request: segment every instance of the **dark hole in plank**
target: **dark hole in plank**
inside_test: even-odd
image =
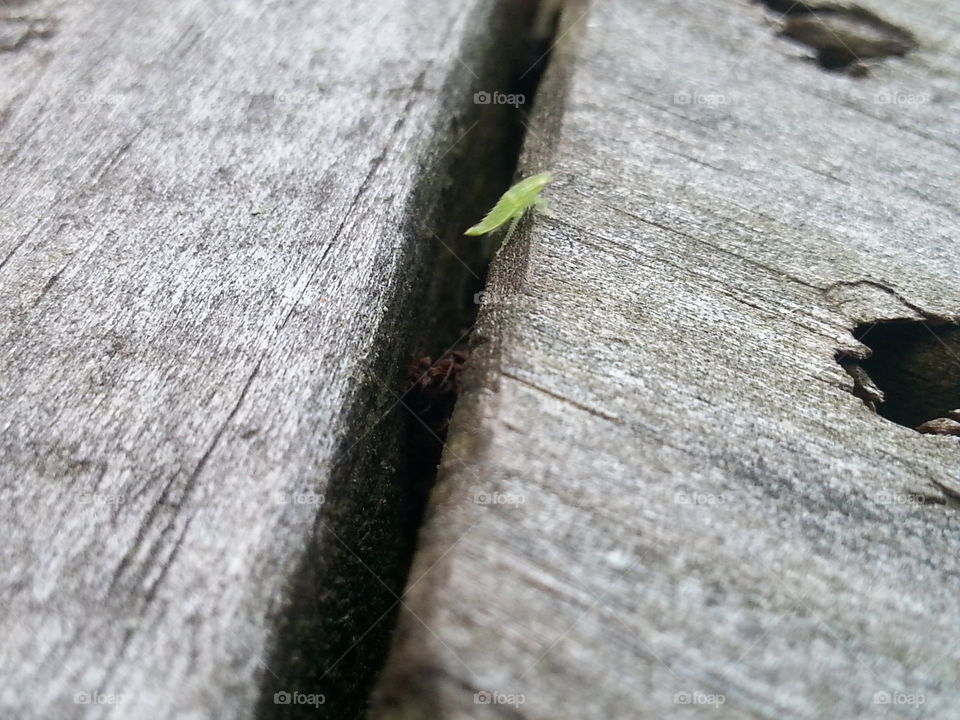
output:
[[[863,361],[841,356],[838,360],[855,379],[856,387],[855,393],[882,416],[894,422],[924,432],[951,434],[943,431],[960,424],[960,325],[914,321],[887,321],[860,325],[854,330],[854,336],[871,350],[871,356]],[[877,396],[876,390],[882,391],[882,399]]]
[[[778,0],[760,0],[770,9],[781,14],[783,21],[778,34],[816,50],[816,61],[825,70],[844,71],[857,76],[865,76],[867,69],[862,61],[905,55],[919,46],[913,34],[908,30],[883,19],[867,9],[854,5],[845,6],[831,3],[819,4]]]

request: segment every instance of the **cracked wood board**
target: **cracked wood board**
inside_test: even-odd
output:
[[[311,686],[280,685],[285,653],[320,675],[394,602],[364,564],[398,589],[402,583],[402,475],[397,466],[401,419],[387,413],[415,314],[410,306],[428,276],[430,235],[409,220],[433,218],[460,139],[469,131],[477,74],[500,78],[486,51],[505,19],[503,4],[426,2],[177,2],[160,4],[18,2],[5,7],[0,161],[8,194],[0,206],[0,381],[3,545],[0,567],[0,716],[14,718],[245,718],[273,697],[263,687],[327,695],[319,714],[346,718],[348,701],[331,689],[363,695],[362,666]],[[285,626],[316,655],[275,645]],[[508,56],[518,39],[498,46]]]
[[[837,350],[856,347],[850,332],[858,323],[891,318],[956,318],[960,312],[957,189],[960,183],[957,113],[957,20],[943,2],[887,3],[877,10],[916,33],[922,48],[906,58],[875,63],[867,79],[825,72],[772,31],[769,14],[757,4],[606,1],[568,8],[554,60],[541,88],[522,167],[525,174],[551,169],[550,216],[538,215],[495,259],[474,339],[475,349],[421,537],[389,663],[377,690],[376,719],[526,718],[953,718],[960,699],[960,646],[954,626],[960,607],[960,540],[957,512],[936,486],[960,487],[960,445],[955,438],[925,436],[881,418],[852,395],[852,381],[835,360]]]

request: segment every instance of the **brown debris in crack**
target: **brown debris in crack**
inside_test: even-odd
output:
[[[461,387],[461,377],[469,356],[468,350],[454,350],[444,354],[435,363],[428,355],[412,359],[407,367],[409,384],[405,399],[406,406],[419,421],[413,429],[414,448],[419,448],[420,452],[435,453],[438,457],[446,437],[449,421]]]

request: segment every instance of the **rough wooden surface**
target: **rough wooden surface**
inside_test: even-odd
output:
[[[0,12],[0,121],[4,198],[0,203],[0,455],[2,459],[0,581],[0,715],[6,718],[249,718],[266,692],[265,713],[274,712],[267,689],[327,695],[319,714],[347,716],[332,689],[362,691],[362,678],[331,676],[317,686],[285,685],[270,655],[279,635],[311,647],[313,657],[287,647],[278,661],[313,664],[317,679],[338,664],[392,604],[402,581],[398,504],[404,496],[397,460],[400,433],[393,391],[412,326],[424,322],[413,301],[429,276],[435,242],[423,221],[433,217],[461,139],[472,132],[473,93],[484,78],[503,3],[391,2],[46,2],[6,2]]]
[[[539,216],[496,258],[475,338],[477,345],[416,557],[391,661],[379,687],[378,718],[913,718],[954,718],[960,705],[960,647],[954,625],[960,606],[960,543],[955,506],[935,503],[960,486],[960,445],[955,438],[921,435],[874,414],[852,392],[852,380],[834,360],[839,349],[860,351],[850,332],[857,324],[883,319],[955,320],[960,313],[957,188],[959,184],[957,18],[941,0],[884,3],[873,9],[916,34],[921,48],[906,58],[878,62],[864,79],[825,71],[808,61],[809,50],[776,36],[775,16],[759,4],[607,1],[567,8],[561,42],[543,87],[522,171],[552,169],[558,178],[546,192],[552,216]]]

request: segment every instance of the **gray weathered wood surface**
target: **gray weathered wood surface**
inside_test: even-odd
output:
[[[381,559],[370,548],[395,547],[404,492],[397,467],[399,418],[389,414],[407,339],[421,320],[414,302],[429,277],[434,239],[417,221],[433,218],[461,139],[471,128],[472,94],[485,71],[503,4],[414,0],[393,2],[58,2],[7,2],[0,10],[0,159],[5,193],[0,205],[0,529],[0,716],[7,718],[249,718],[270,689],[326,694],[328,716],[346,717],[330,685],[284,686],[270,650],[284,633],[318,653],[307,659],[286,647],[291,659],[330,667],[394,601],[388,588],[375,579]],[[402,571],[402,555],[382,557],[383,573]],[[341,691],[359,682],[349,675],[336,679]]]
[[[955,718],[959,704],[960,537],[956,512],[934,483],[960,488],[960,445],[955,438],[925,436],[876,416],[851,393],[852,381],[834,359],[839,348],[858,348],[850,332],[858,323],[897,318],[956,320],[960,312],[957,189],[960,185],[958,17],[943,1],[873,3],[873,9],[916,33],[921,49],[905,58],[876,63],[866,79],[827,72],[804,59],[810,52],[776,36],[772,13],[746,0],[717,3],[605,1],[567,8],[561,42],[542,89],[522,171],[555,170],[550,217],[538,216],[495,260],[475,339],[477,345],[415,561],[393,653],[379,688],[378,718],[929,718]]]

